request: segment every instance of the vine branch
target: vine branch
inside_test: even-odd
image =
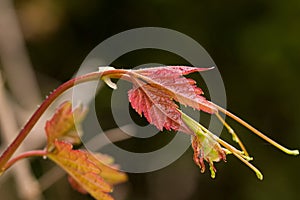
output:
[[[15,139],[7,148],[1,156],[0,159],[0,176],[5,170],[5,166],[6,164],[29,133],[40,118],[42,115],[47,109],[55,100],[55,99],[67,90],[71,88],[75,85],[86,82],[95,80],[99,80],[102,77],[107,76],[111,78],[123,78],[121,77],[127,73],[127,71],[125,70],[120,69],[116,69],[114,70],[110,70],[98,72],[94,72],[90,73],[77,77],[74,78],[68,81],[61,85],[48,96],[39,107],[32,116],[20,132]]]

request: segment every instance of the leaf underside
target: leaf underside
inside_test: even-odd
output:
[[[140,69],[130,73],[134,87],[128,93],[128,97],[132,107],[141,115],[143,114],[149,122],[154,125],[160,130],[162,129],[180,131],[191,134],[190,129],[186,127],[181,118],[181,113],[177,110],[178,106],[175,102],[191,107],[195,109],[210,113],[217,112],[214,106],[202,96],[203,92],[201,89],[196,86],[196,82],[192,79],[186,78],[182,76],[194,72],[205,71],[207,68],[199,68],[180,66],[168,66],[164,67],[160,67]]]

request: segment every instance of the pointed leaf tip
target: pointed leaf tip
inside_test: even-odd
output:
[[[193,158],[195,163],[200,167],[202,173],[203,172],[205,171],[205,166],[204,161],[205,161],[209,164],[209,168],[211,173],[211,177],[215,179],[216,171],[217,171],[214,165],[214,162],[219,162],[222,160],[226,162],[226,154],[229,154],[230,152],[222,147],[212,134],[203,128],[203,126],[181,111],[180,111],[182,115],[182,118],[184,122],[194,133],[192,137],[192,147],[194,151],[194,156]]]

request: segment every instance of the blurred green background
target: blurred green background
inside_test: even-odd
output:
[[[86,55],[97,45],[110,36],[129,29],[149,26],[169,28],[183,33],[191,37],[203,46],[212,57],[221,73],[225,84],[229,109],[283,145],[293,148],[300,148],[300,104],[300,92],[300,1],[296,0],[281,1],[277,0],[249,1],[230,0],[226,1],[206,1],[188,0],[182,1],[160,0],[145,1],[79,0],[75,1],[69,0],[15,0],[14,4],[20,21],[30,59],[43,95],[47,95],[54,85],[68,80],[78,69]],[[165,200],[228,199],[261,200],[270,199],[275,200],[284,199],[293,200],[299,199],[300,167],[299,157],[288,156],[273,147],[252,134],[248,130],[229,120],[254,158],[253,163],[264,173],[264,181],[259,181],[252,171],[234,157],[229,155],[227,163],[217,163],[217,179],[211,179],[209,173],[202,174],[192,160],[191,148],[178,160],[171,165],[158,171],[144,174],[129,174],[129,182],[116,188],[118,199],[142,200]],[[189,64],[178,60],[175,56],[161,54],[157,51],[150,51],[142,56],[137,52],[121,58],[114,62],[115,66],[135,66],[143,63],[158,62],[165,64]],[[46,190],[43,194],[47,200],[62,199],[91,199],[72,191],[65,177]],[[40,176],[52,163],[40,159],[33,162],[36,176]],[[110,115],[109,109],[99,104],[98,113]],[[102,100],[109,101],[110,95],[100,95]],[[108,120],[105,127],[114,128]],[[166,134],[162,137],[167,141],[171,134]],[[2,185],[2,189],[11,187]],[[224,137],[228,139],[224,131]]]

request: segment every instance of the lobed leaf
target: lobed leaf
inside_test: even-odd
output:
[[[182,76],[193,72],[209,70],[205,68],[198,68],[182,66],[166,66],[164,67],[146,68],[133,71],[130,72],[133,84],[133,88],[128,93],[128,97],[132,107],[141,115],[144,114],[149,123],[154,124],[160,131],[164,128],[168,130],[182,131],[190,134],[192,133],[183,122],[181,118],[181,113],[177,110],[178,106],[175,102],[176,101],[184,105],[190,106],[196,109],[211,113],[216,112],[216,108],[202,96],[203,91],[195,85],[196,81],[184,77]]]
[[[90,152],[82,150],[73,150],[72,144],[78,144],[81,142],[77,130],[81,131],[80,127],[80,123],[83,119],[86,113],[81,106],[72,111],[72,103],[68,101],[60,105],[51,119],[46,122],[45,130],[47,137],[47,156],[66,171],[69,175],[68,179],[72,187],[83,194],[90,193],[94,198],[102,200],[113,200],[113,198],[107,193],[112,192],[112,185],[123,182],[127,180],[127,176],[116,168],[113,164],[113,159],[107,156],[101,155],[102,154],[95,155]]]
[[[68,141],[73,144],[81,144],[80,135],[81,130],[80,123],[84,118],[86,114],[86,110],[84,110],[82,106],[77,107],[73,112],[72,109],[72,105],[70,101],[65,101],[67,102],[62,103],[56,111],[52,118],[46,122],[45,129],[47,137],[47,149],[49,149],[53,148],[53,144],[55,140],[61,140]]]
[[[175,102],[170,99],[169,95],[162,90],[152,86],[148,84],[143,84],[138,80],[136,80],[136,84],[133,89],[128,92],[129,100],[132,106],[140,115],[144,114],[149,123],[154,124],[161,131],[164,127],[168,130],[177,130],[185,132],[190,134],[190,131],[181,120],[180,114],[177,109],[178,107]],[[141,86],[135,86],[139,84]]]
[[[113,200],[113,198],[107,193],[112,192],[112,184],[119,183],[127,180],[127,178],[125,174],[114,169],[110,168],[102,163],[93,156],[90,152],[81,150],[73,150],[71,144],[64,142],[56,140],[53,144],[55,145],[55,149],[48,153],[48,157],[64,169],[72,177],[68,179],[73,187],[82,193],[87,192],[92,195],[95,199],[102,200]]]
[[[157,88],[162,89],[170,95],[170,98],[180,103],[191,107],[211,114],[216,112],[217,110],[213,104],[206,100],[206,99],[203,95],[203,91],[198,87],[196,85],[196,81],[182,76],[195,72],[199,72],[206,71],[213,68],[199,68],[184,66],[165,66],[163,67],[159,67],[140,69],[133,72],[140,75],[143,75],[138,77],[142,79],[148,83]]]

